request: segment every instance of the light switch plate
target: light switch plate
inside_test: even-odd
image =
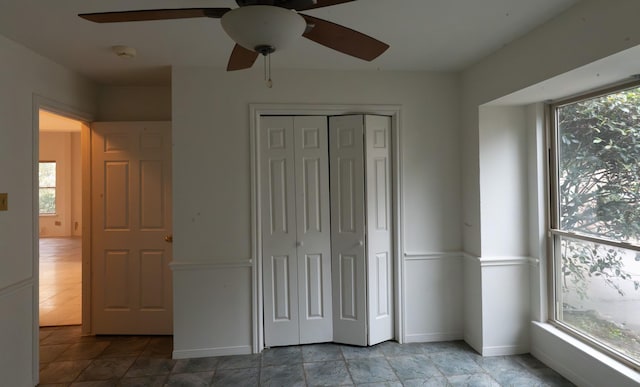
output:
[[[8,209],[8,193],[0,193],[0,211],[7,211]]]

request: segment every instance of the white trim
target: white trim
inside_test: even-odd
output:
[[[464,252],[460,254],[465,258],[473,261],[481,265],[481,267],[508,266],[518,265],[533,264],[537,265],[541,262],[538,258],[525,256],[492,256],[480,257]]]
[[[240,267],[252,267],[252,259],[244,259],[240,260],[212,261],[172,261],[168,266],[174,271],[188,271],[211,270]]]
[[[92,115],[67,105],[34,93],[32,97],[32,209],[32,277],[30,280],[34,286],[33,297],[32,314],[33,318],[32,351],[33,355],[32,362],[32,378],[34,385],[38,385],[40,368],[39,361],[39,254],[39,206],[38,189],[39,137],[39,110],[43,109],[70,118],[86,123],[90,122],[94,119]],[[83,267],[88,264],[89,257],[82,256]],[[82,299],[88,298],[83,291]],[[90,278],[83,278],[82,281],[88,281]],[[83,331],[85,322],[83,318]],[[85,304],[83,301],[83,309]]]
[[[482,356],[505,356],[516,355],[520,354],[529,353],[529,348],[525,345],[515,345],[511,346],[500,346],[482,347]]]
[[[400,113],[401,109],[401,105],[369,105],[347,104],[343,105],[319,104],[250,104],[251,119],[255,121],[255,129],[259,126],[258,121],[260,115],[315,115],[326,116],[337,115],[360,114],[369,114],[386,115],[394,117]]]
[[[437,333],[411,334],[407,334],[405,337],[405,343],[414,343],[433,342],[450,341],[459,340],[463,340],[464,336],[462,332],[435,332]]]
[[[404,260],[401,258],[404,251],[404,225],[402,217],[405,209],[404,205],[403,194],[402,137],[402,112],[400,106],[394,106],[395,111],[392,116],[392,125],[391,140],[393,149],[391,159],[393,171],[392,182],[393,220],[394,233],[392,242],[395,248],[396,265],[395,270],[394,287],[395,301],[394,299],[395,317],[394,325],[395,329],[395,337],[399,344],[405,343],[405,326],[404,311],[406,309]]]
[[[437,260],[447,258],[462,258],[463,254],[462,252],[404,252],[404,261],[423,260]]]
[[[175,359],[200,358],[205,357],[223,356],[238,355],[244,355],[252,353],[252,349],[250,345],[244,346],[220,347],[212,348],[208,348],[189,350],[176,350],[172,352],[172,358]]]
[[[11,294],[34,285],[34,279],[32,278],[28,278],[7,286],[0,289],[0,298]]]
[[[321,104],[265,104],[255,103],[249,105],[250,143],[251,151],[251,223],[252,245],[251,249],[253,268],[252,272],[253,316],[253,353],[260,353],[264,348],[264,337],[262,301],[263,297],[262,290],[261,220],[260,216],[261,206],[258,190],[260,186],[259,173],[259,167],[260,153],[258,143],[259,120],[261,115],[322,115],[327,116],[353,114],[373,114],[390,116],[392,121],[392,137],[393,149],[392,160],[394,171],[393,184],[394,228],[395,226],[394,241],[396,262],[394,283],[395,305],[395,334],[397,342],[404,343],[404,294],[403,290],[404,276],[404,260],[401,259],[403,250],[403,229],[402,216],[404,209],[402,190],[401,121],[401,105],[369,105],[347,104],[343,105]]]
[[[501,256],[499,257],[482,257],[478,258],[479,261],[482,267],[508,266],[519,265],[524,265],[529,264],[529,257],[511,256]]]

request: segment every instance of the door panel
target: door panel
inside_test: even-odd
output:
[[[365,120],[365,151],[366,159],[365,168],[367,203],[367,269],[369,337],[368,344],[373,345],[393,338],[394,334],[392,274],[393,276],[391,221],[390,136],[390,117],[372,116],[366,115]]]
[[[130,257],[129,251],[105,251],[104,267],[103,270],[106,282],[111,285],[101,290],[104,292],[104,308],[108,310],[122,310],[126,311],[130,310],[129,299],[132,287],[130,281],[130,276],[128,272]],[[97,270],[102,269],[98,267]]]
[[[329,197],[329,175],[327,117],[309,116],[294,117],[296,202],[298,274],[299,286],[299,319],[300,344],[332,341],[333,335],[331,300],[331,247]]]
[[[165,202],[163,186],[165,172],[163,169],[163,162],[160,160],[146,160],[140,162],[140,190],[141,198],[140,202],[142,205],[140,208],[140,226],[142,230],[164,229],[165,225],[164,202]]]
[[[297,238],[296,234],[294,168],[294,152],[293,123],[291,119],[286,117],[263,117],[260,124],[264,134],[261,138],[261,177],[263,182],[261,191],[263,248],[263,285],[265,344],[268,347],[280,345],[293,345],[298,343],[298,274],[296,248]]]
[[[305,291],[306,297],[306,318],[323,318],[325,315],[325,309],[323,303],[323,278],[322,271],[323,267],[322,262],[322,255],[318,254],[314,254],[305,256],[305,269],[306,287]]]
[[[364,161],[363,146],[364,124],[362,116],[329,117],[330,135],[330,162],[333,167],[330,174],[331,190],[331,214],[332,230],[331,235],[332,257],[333,303],[334,319],[334,342],[363,346],[367,346],[366,281],[365,252],[364,195]]]
[[[106,230],[129,230],[129,211],[131,194],[129,184],[130,177],[129,170],[129,162],[125,161],[113,161],[115,162],[106,161],[104,167],[104,173],[105,177],[104,188],[105,188],[103,213],[105,221],[103,228]]]
[[[262,186],[261,191],[262,212],[265,346],[273,346],[332,341],[332,324],[330,273],[330,236],[327,137],[327,126],[325,117],[262,117],[261,122],[260,157]]]
[[[291,306],[289,301],[290,299],[290,288],[296,288],[292,284],[289,270],[291,259],[289,256],[277,256],[271,258],[272,267],[271,271],[274,297],[273,321],[279,322],[292,320]]]
[[[340,308],[340,314],[339,318],[343,320],[349,320],[356,321],[358,316],[357,285],[357,257],[353,255],[344,255],[340,254],[339,258]]]
[[[172,255],[171,245],[164,241],[164,237],[171,234],[171,125],[165,122],[141,123],[93,123],[92,128],[92,158],[91,162],[92,212],[92,296],[93,332],[97,334],[171,334],[173,318],[172,295],[172,279],[169,265]]]
[[[163,288],[166,282],[165,273],[164,268],[170,263],[166,260],[164,251],[140,251],[140,271],[146,274],[141,277],[140,296],[140,309],[149,311],[161,309],[165,304]]]

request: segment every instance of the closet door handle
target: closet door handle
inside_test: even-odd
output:
[[[358,246],[363,246],[364,244],[363,240],[359,240],[358,242]]]
[[[303,247],[304,243],[303,241],[298,241],[296,244],[297,247]]]

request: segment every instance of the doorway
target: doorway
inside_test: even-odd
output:
[[[39,245],[39,323],[40,327],[49,326],[82,325],[82,168],[81,135],[83,122],[60,115],[44,109],[39,109],[38,195],[39,215],[38,229]]]

